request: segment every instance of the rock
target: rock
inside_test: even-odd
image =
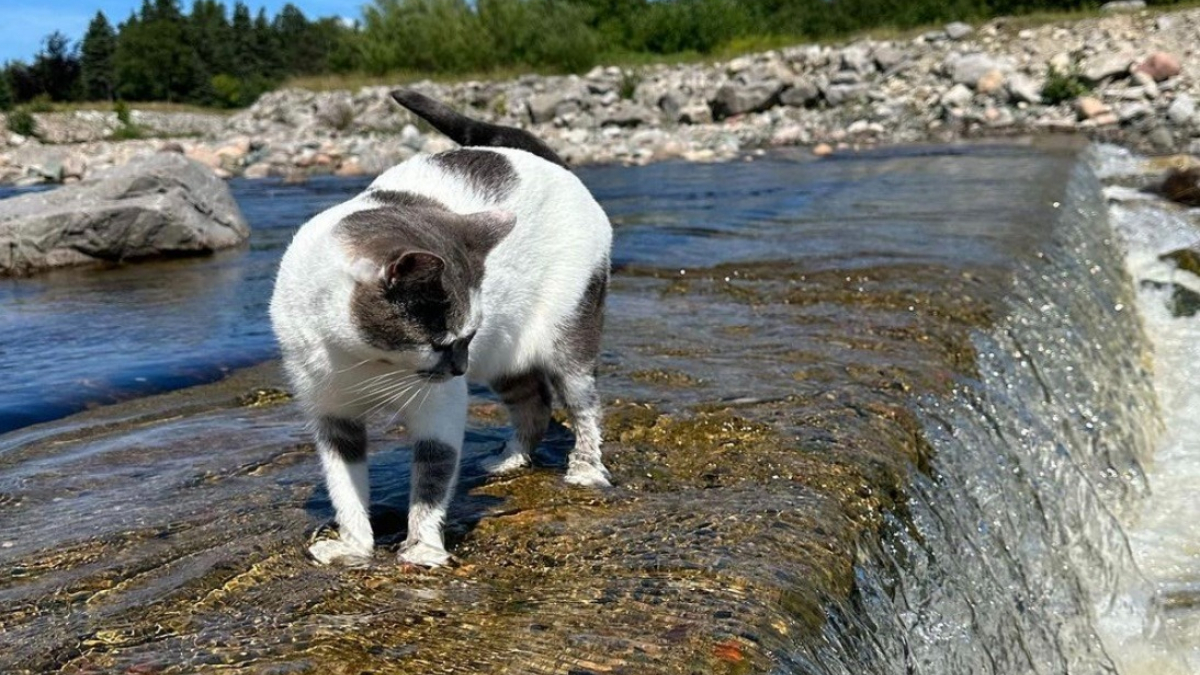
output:
[[[1146,137],[1147,142],[1157,151],[1171,150],[1175,144],[1174,136],[1169,128],[1163,125],[1158,125],[1149,131]]]
[[[350,177],[366,175],[368,173],[362,165],[355,159],[348,159],[340,164],[334,173],[338,176],[345,177]]]
[[[985,94],[990,94],[998,92],[1004,87],[1006,80],[1005,75],[999,70],[991,70],[986,73],[975,83],[975,89],[978,93]]]
[[[953,82],[973,87],[986,75],[993,70],[1004,72],[1010,70],[1006,64],[985,54],[975,53],[962,56],[948,61],[947,66]]]
[[[712,123],[713,119],[711,110],[709,106],[703,103],[694,102],[684,106],[679,113],[678,122],[684,124],[691,124],[695,125]]]
[[[1200,207],[1200,168],[1193,167],[1185,170],[1174,169],[1169,172],[1160,189],[1161,193],[1169,199],[1188,206]]]
[[[891,45],[885,44],[876,47],[872,52],[872,56],[879,70],[887,72],[892,71],[902,64],[909,60],[909,55],[903,50]]]
[[[1156,99],[1160,94],[1158,86],[1154,78],[1149,74],[1140,70],[1134,70],[1131,75],[1131,79],[1141,88],[1144,96],[1150,99]]]
[[[270,176],[271,172],[270,164],[263,162],[250,165],[246,168],[242,174],[244,178],[251,179],[262,179]]]
[[[818,143],[812,150],[813,154],[818,157],[825,157],[833,154],[834,150],[828,143]]]
[[[962,84],[955,84],[952,88],[945,93],[941,98],[942,105],[949,107],[964,107],[970,103],[974,95],[970,88]]]
[[[1106,13],[1125,12],[1142,10],[1146,8],[1146,4],[1145,0],[1114,0],[1103,4],[1100,8],[1100,11]]]
[[[1035,83],[1028,77],[1020,74],[1015,74],[1007,79],[1006,86],[1010,99],[1015,102],[1033,104],[1041,103],[1041,87]]]
[[[1080,119],[1093,119],[1111,111],[1110,108],[1097,98],[1090,96],[1083,96],[1077,98],[1074,102],[1074,107]]]
[[[875,64],[873,59],[866,48],[859,46],[851,46],[842,50],[840,54],[840,60],[841,70],[849,70],[859,74],[868,74],[874,72],[875,68]]]
[[[972,26],[963,22],[953,22],[946,25],[944,29],[947,36],[952,40],[960,40],[971,34],[974,30]]]
[[[527,103],[529,117],[534,124],[541,124],[551,122],[558,114],[559,106],[565,102],[563,94],[558,92],[552,92],[531,97]]]
[[[784,145],[795,145],[807,143],[809,134],[805,128],[800,124],[792,123],[779,128],[773,133],[770,141],[771,145],[779,146]]]
[[[46,192],[18,196],[0,201],[0,249],[6,253],[0,258],[0,276],[27,274],[54,267],[103,261],[116,262],[155,257],[203,254],[242,243],[250,231],[227,186],[205,167],[178,154],[158,153],[103,173],[81,183]]]
[[[1181,93],[1172,102],[1168,108],[1166,113],[1169,120],[1177,126],[1186,126],[1191,124],[1196,114],[1196,101],[1189,94]]]
[[[1080,73],[1085,79],[1095,84],[1114,78],[1124,77],[1129,74],[1129,70],[1134,61],[1133,56],[1128,54],[1108,54],[1085,60],[1081,65]]]
[[[597,114],[597,119],[600,126],[635,127],[651,123],[659,119],[657,112],[646,107],[629,101],[623,101]]]
[[[810,106],[819,101],[821,94],[820,89],[815,83],[810,80],[797,80],[781,92],[779,99],[781,104],[794,107],[805,107]]]
[[[777,81],[769,81],[743,85],[732,83],[726,83],[719,88],[714,97],[710,102],[713,118],[717,120],[736,115],[765,110],[775,105],[778,101],[778,97],[783,88],[782,83]]]
[[[832,84],[822,88],[822,93],[825,99],[830,106],[839,106],[851,101],[858,100],[865,97],[869,90],[869,86],[864,84]]]
[[[1157,83],[1178,75],[1181,71],[1181,64],[1177,58],[1167,52],[1156,52],[1136,67],[1137,71],[1145,73]]]
[[[1200,277],[1200,250],[1186,249],[1179,249],[1159,256],[1159,260],[1172,262],[1179,269]]]
[[[1126,123],[1141,119],[1148,118],[1154,114],[1154,109],[1148,104],[1141,102],[1123,104],[1116,109],[1116,114],[1120,123]]]
[[[1162,32],[1170,30],[1176,25],[1173,17],[1166,15],[1156,17],[1155,24],[1156,31]]]

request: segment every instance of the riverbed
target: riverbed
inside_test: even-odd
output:
[[[408,459],[404,433],[382,417],[372,430],[373,516],[383,544],[372,565],[360,571],[316,567],[304,554],[306,543],[332,516],[302,420],[279,375],[264,311],[274,265],[292,230],[308,215],[361,189],[362,180],[319,179],[300,186],[248,180],[232,186],[254,230],[249,248],[204,259],[59,273],[0,286],[0,370],[13,385],[0,394],[0,567],[0,671],[24,673],[144,672],[879,673],[1185,673],[1194,660],[1193,530],[1154,525],[1182,484],[1162,478],[1198,469],[1177,409],[1194,395],[1195,378],[1165,378],[1196,360],[1170,354],[1186,319],[1154,314],[1162,298],[1141,290],[1125,220],[1112,221],[1094,169],[1102,160],[1071,143],[903,147],[824,159],[782,152],[742,163],[591,167],[578,172],[612,217],[616,230],[613,277],[600,377],[607,408],[606,449],[617,487],[604,493],[568,488],[560,480],[570,431],[557,427],[524,475],[487,480],[478,463],[506,438],[502,415],[486,390],[474,390],[463,479],[446,531],[456,568],[412,574],[393,564],[407,497]]]

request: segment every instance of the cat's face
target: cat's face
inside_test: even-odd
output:
[[[349,310],[364,344],[383,354],[381,360],[407,365],[434,379],[442,379],[465,374],[470,344],[479,323],[479,275],[474,272],[469,261],[459,260],[457,264],[429,251],[395,251],[371,278],[356,280]]]
[[[356,213],[342,222],[343,238],[356,261],[352,273],[354,285],[348,312],[362,342],[378,359],[414,370],[436,380],[462,375],[467,369],[470,344],[481,319],[480,292],[486,255],[514,224],[511,214],[500,212],[460,215],[441,209],[384,207]]]

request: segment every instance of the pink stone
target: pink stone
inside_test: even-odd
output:
[[[1175,56],[1165,52],[1155,52],[1135,68],[1136,71],[1144,72],[1158,82],[1177,76],[1181,71],[1181,64]]]

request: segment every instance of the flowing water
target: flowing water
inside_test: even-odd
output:
[[[477,461],[505,438],[501,418],[486,391],[475,391],[462,484],[447,532],[462,567],[406,576],[383,556],[367,571],[315,568],[302,557],[304,535],[330,516],[298,411],[274,391],[279,376],[270,366],[162,397],[136,397],[213,377],[272,354],[264,311],[271,271],[290,231],[305,215],[360,190],[363,182],[324,180],[301,186],[236,181],[233,188],[255,231],[249,249],[201,259],[1,282],[0,371],[11,385],[0,393],[0,468],[0,622],[0,672],[188,672],[831,673],[1046,673],[1150,675],[1200,672],[1200,518],[1191,487],[1200,471],[1196,322],[1167,313],[1163,288],[1133,283],[1177,278],[1156,255],[1200,239],[1194,220],[1141,204],[1114,207],[1112,223],[1093,167],[1107,177],[1132,161],[1111,150],[984,145],[891,150],[820,161],[780,154],[744,164],[590,168],[579,172],[611,215],[617,230],[601,387],[607,396],[609,461],[619,487],[603,494],[563,489],[557,481],[569,436],[560,428],[539,453],[540,469],[502,482],[483,479]],[[399,539],[408,472],[403,429],[372,431],[374,520],[385,550]],[[21,428],[92,404],[131,399],[59,421]]]

